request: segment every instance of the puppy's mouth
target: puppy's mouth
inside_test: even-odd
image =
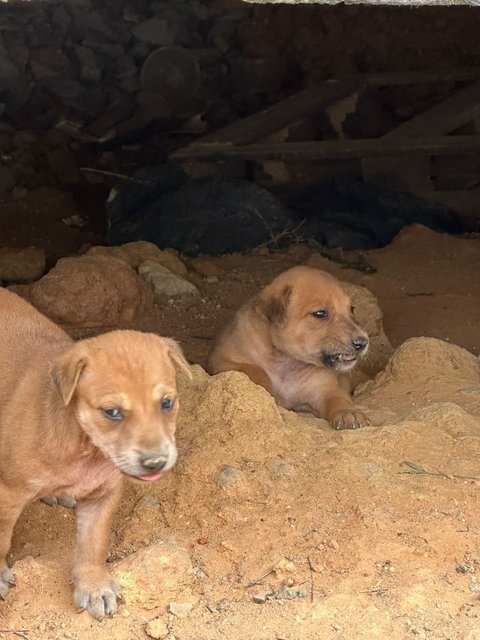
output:
[[[351,369],[355,366],[357,358],[357,353],[345,351],[346,352],[340,352],[332,353],[322,352],[320,355],[320,359],[323,365],[328,368],[333,369],[342,370],[346,371]]]
[[[141,481],[146,482],[150,482],[154,481],[158,479],[163,475],[164,475],[165,471],[161,470],[157,471],[156,471],[137,476],[135,476],[135,478]]]

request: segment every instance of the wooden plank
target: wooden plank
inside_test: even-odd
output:
[[[339,77],[338,80],[342,80],[360,83],[370,87],[378,87],[405,86],[419,84],[430,84],[467,81],[473,82],[480,77],[480,67],[466,67],[464,68],[457,68],[435,71],[413,71],[383,72],[359,74],[351,74]]]
[[[237,146],[230,144],[197,144],[174,151],[169,157],[174,160],[236,159],[246,161],[262,161],[268,159],[282,159],[286,160],[301,159],[319,160],[360,158],[390,156],[423,156],[473,154],[480,153],[480,134],[469,136],[454,136],[424,137],[399,139],[382,137],[375,139],[353,140],[340,140],[288,143],[265,143]]]
[[[235,122],[200,139],[197,144],[208,144],[214,142],[227,142],[238,145],[249,144],[278,131],[290,124],[319,111],[362,88],[361,83],[348,81],[326,81],[291,96],[259,112]]]
[[[435,106],[400,125],[386,134],[383,138],[393,138],[421,136],[435,136],[447,134],[480,115],[480,81],[471,84]]]

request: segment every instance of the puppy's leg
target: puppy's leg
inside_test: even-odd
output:
[[[72,578],[74,586],[74,601],[77,607],[83,610],[87,610],[93,617],[99,620],[117,611],[117,601],[120,595],[120,588],[107,571],[106,562],[112,520],[121,495],[122,487],[121,481],[106,493],[100,497],[79,501],[77,505],[77,529],[75,558]]]
[[[13,492],[0,482],[0,598],[4,599],[11,587],[15,585],[15,580],[14,575],[7,565],[7,555],[10,549],[13,531],[16,522],[28,500],[27,498],[22,498],[17,492]]]
[[[362,412],[355,408],[349,393],[339,386],[335,387],[329,387],[328,392],[325,398],[325,410],[326,418],[334,429],[354,429],[370,425],[368,418]]]

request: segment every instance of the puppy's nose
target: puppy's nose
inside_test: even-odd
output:
[[[154,451],[149,451],[151,452],[146,452],[140,456],[140,461],[142,465],[146,470],[151,471],[155,471],[160,470],[167,464],[168,460],[168,455]]]
[[[367,346],[369,341],[367,337],[363,336],[358,336],[352,339],[352,345],[356,351],[360,351],[364,350]]]

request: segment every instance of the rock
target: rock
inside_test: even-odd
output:
[[[168,635],[169,631],[167,626],[164,621],[160,618],[156,618],[146,623],[145,628],[145,633],[151,638],[155,640],[163,640]]]
[[[185,109],[191,106],[201,86],[201,72],[197,58],[191,50],[178,46],[170,46],[154,50],[146,59],[142,66],[140,77],[142,88],[147,91],[160,94],[167,100],[172,109]]]
[[[46,259],[44,249],[31,247],[26,249],[7,249],[9,248],[0,249],[0,281],[15,283],[30,283],[41,278],[45,270]]]
[[[125,600],[131,606],[137,606],[143,609],[162,608],[180,596],[191,601],[195,600],[191,595],[191,588],[194,579],[189,555],[186,550],[176,545],[159,542],[134,553],[114,564],[114,574],[120,582]]]
[[[65,10],[63,6],[59,5],[60,6],[56,6],[52,9],[51,18],[52,23],[57,27],[62,34],[66,33],[72,21],[72,19],[68,12]]]
[[[173,7],[160,8],[155,15],[133,26],[131,32],[137,40],[153,45],[160,46],[167,46],[175,44],[190,44],[191,38],[189,31],[188,19],[186,14]]]
[[[119,34],[107,24],[100,12],[96,11],[88,11],[75,16],[73,25],[76,37],[80,40],[83,40],[89,38],[97,39],[101,41],[113,42],[115,43],[119,42]]]
[[[0,40],[0,79],[3,81],[8,81],[15,78],[18,74],[18,68],[8,59],[7,52],[2,42]]]
[[[161,299],[170,296],[195,296],[200,295],[199,290],[190,282],[184,278],[178,275],[173,273],[167,268],[157,262],[149,260],[140,265],[137,272],[142,276],[152,285],[155,296]]]
[[[14,188],[16,184],[16,180],[14,172],[8,167],[0,165],[0,193],[10,191]]]
[[[124,262],[113,257],[99,256],[81,256],[81,257],[61,259],[51,271],[31,287],[29,294],[30,301],[40,310],[55,321],[76,326],[109,327],[132,322],[138,317],[142,317],[152,304],[152,291],[142,278]]]
[[[72,185],[77,184],[82,180],[81,176],[75,156],[69,149],[64,147],[65,148],[57,148],[46,153],[50,168],[53,174],[60,184]]]
[[[383,324],[383,314],[374,295],[365,287],[342,281],[341,284],[351,299],[354,310],[355,317],[368,334],[370,342],[369,350],[365,359],[360,359],[357,366],[359,370],[370,376],[376,375],[380,371],[384,369],[393,351],[391,344],[384,331]]]
[[[97,59],[96,55],[92,49],[78,45],[75,49],[75,54],[80,65],[80,78],[83,82],[90,83],[96,83],[100,81],[102,75],[102,71]]]
[[[291,588],[284,585],[280,589],[274,596],[278,599],[287,599],[289,600],[294,599],[299,596],[297,590]]]
[[[267,462],[267,467],[271,474],[278,477],[291,475],[295,472],[295,468],[289,461],[279,458],[273,458]]]
[[[192,610],[194,606],[192,602],[170,602],[167,607],[167,611],[171,614],[178,618],[184,619],[188,617],[189,614]]]
[[[107,255],[126,261],[135,271],[143,263],[147,261],[155,262],[167,268],[173,273],[182,276],[187,274],[187,268],[180,259],[176,251],[168,249],[161,250],[155,245],[149,242],[141,241],[124,244],[118,247],[109,247],[99,246],[93,247],[88,250],[87,255]]]
[[[229,465],[224,465],[221,469],[218,474],[217,479],[221,486],[226,487],[239,480],[240,474],[238,470],[234,467]]]
[[[285,61],[281,58],[246,58],[242,56],[232,58],[230,65],[232,88],[236,93],[245,94],[269,94],[277,92],[281,89],[285,81],[286,69]]]
[[[254,595],[252,599],[257,604],[265,604],[265,603],[270,597],[274,595],[272,591],[270,590],[263,590]]]

